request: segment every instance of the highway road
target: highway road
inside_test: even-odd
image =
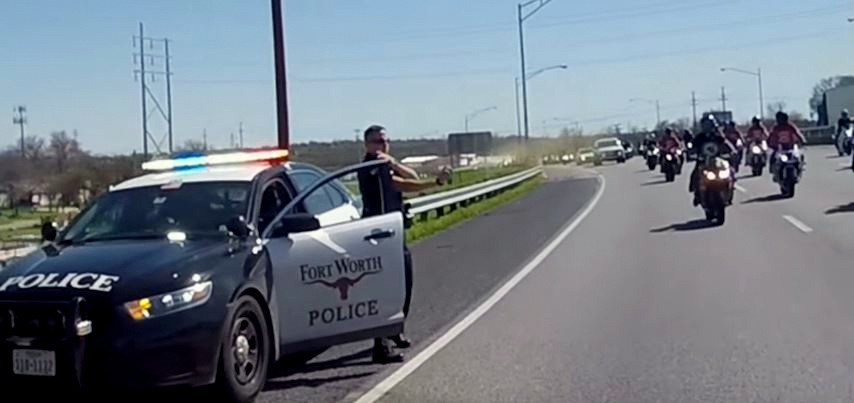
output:
[[[625,165],[599,168],[606,186],[593,210],[507,294],[448,344],[415,359],[423,364],[411,366],[381,384],[388,392],[378,401],[463,402],[845,402],[854,401],[854,250],[851,236],[854,218],[854,174],[840,166],[848,161],[832,157],[832,148],[818,147],[807,150],[807,172],[794,200],[779,200],[769,177],[740,179],[736,200],[723,227],[706,227],[699,220],[703,212],[691,206],[685,175],[675,183],[664,183],[660,174],[647,171],[638,158]]]

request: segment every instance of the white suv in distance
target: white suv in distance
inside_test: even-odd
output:
[[[597,154],[602,161],[615,161],[618,163],[624,163],[626,160],[626,153],[619,139],[613,138],[605,138],[597,140],[594,144],[594,148]]]

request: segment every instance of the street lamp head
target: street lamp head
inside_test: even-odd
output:
[[[721,73],[722,72],[724,72],[728,69],[724,67],[720,68]]]
[[[558,66],[559,68],[563,69],[567,69],[568,67],[567,65],[563,64],[562,64]]]

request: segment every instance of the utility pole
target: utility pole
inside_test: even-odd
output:
[[[516,119],[517,131],[517,137],[519,142],[521,142],[522,137],[521,120],[520,116],[519,99],[519,79],[520,78],[516,77],[514,82],[515,82],[514,88],[515,92]]]
[[[239,123],[239,145],[241,149],[244,148],[244,139],[243,132],[244,134],[242,121],[240,122]]]
[[[140,83],[142,114],[143,148],[144,156],[147,160],[149,153],[148,145],[150,140],[157,152],[161,153],[164,142],[170,154],[173,150],[173,144],[171,68],[168,38],[154,38],[145,36],[143,24],[139,22],[139,36],[134,36],[133,46],[139,50],[133,54],[134,64],[138,64],[139,68],[134,70],[134,76]],[[149,85],[149,81],[154,82],[157,76],[166,76],[166,112],[163,108]],[[166,124],[167,129],[165,135],[158,140],[149,130],[149,124],[154,111],[157,111]],[[165,71],[156,70],[152,68],[155,64],[155,59],[163,59]],[[155,44],[163,46],[163,54],[156,53]],[[149,112],[148,103],[149,99],[156,109]],[[150,50],[146,53],[146,44]]]
[[[209,150],[208,149],[207,136],[206,129],[203,129],[203,146],[205,151]]]
[[[520,78],[522,82],[522,95],[524,124],[525,140],[527,143],[529,136],[529,126],[527,94],[527,78],[524,40],[523,23],[551,1],[552,0],[529,0],[517,5],[517,14],[520,48],[520,55],[521,71]],[[523,15],[523,11],[526,7],[535,5],[534,9],[525,15]]]
[[[726,112],[726,100],[727,100],[724,86],[721,86],[721,96],[722,108],[722,112]]]
[[[235,137],[234,132],[231,132],[230,135],[230,148],[232,149],[236,148]]]
[[[13,116],[13,125],[19,125],[20,129],[20,141],[21,155],[22,159],[26,159],[25,142],[25,125],[27,122],[27,118],[25,117],[26,107],[21,104],[13,109],[13,112],[17,113],[17,116]]]
[[[355,146],[357,153],[357,157],[356,162],[361,161],[362,157],[362,148],[360,144],[360,136],[361,130],[359,129],[354,129],[354,139],[356,147]]]
[[[283,23],[282,4],[283,0],[271,0],[272,17],[276,88],[277,112],[277,130],[278,146],[283,149],[290,149],[289,134],[287,83],[285,57],[285,45]]]
[[[697,114],[696,110],[697,104],[696,96],[694,91],[692,91],[691,96],[692,113],[693,117],[693,124],[692,129],[696,131],[697,123]]]

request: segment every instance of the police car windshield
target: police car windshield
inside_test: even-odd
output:
[[[596,143],[596,147],[598,148],[613,147],[619,146],[620,145],[616,142],[618,141],[611,140],[607,140],[609,141],[601,141]]]
[[[205,182],[184,184],[178,187],[154,186],[137,188],[107,193],[96,201],[73,222],[66,232],[61,242],[70,243],[126,239],[166,238],[169,232],[182,232],[189,237],[218,236],[225,233],[225,225],[230,218],[247,214],[247,207],[250,184],[245,182]]]

